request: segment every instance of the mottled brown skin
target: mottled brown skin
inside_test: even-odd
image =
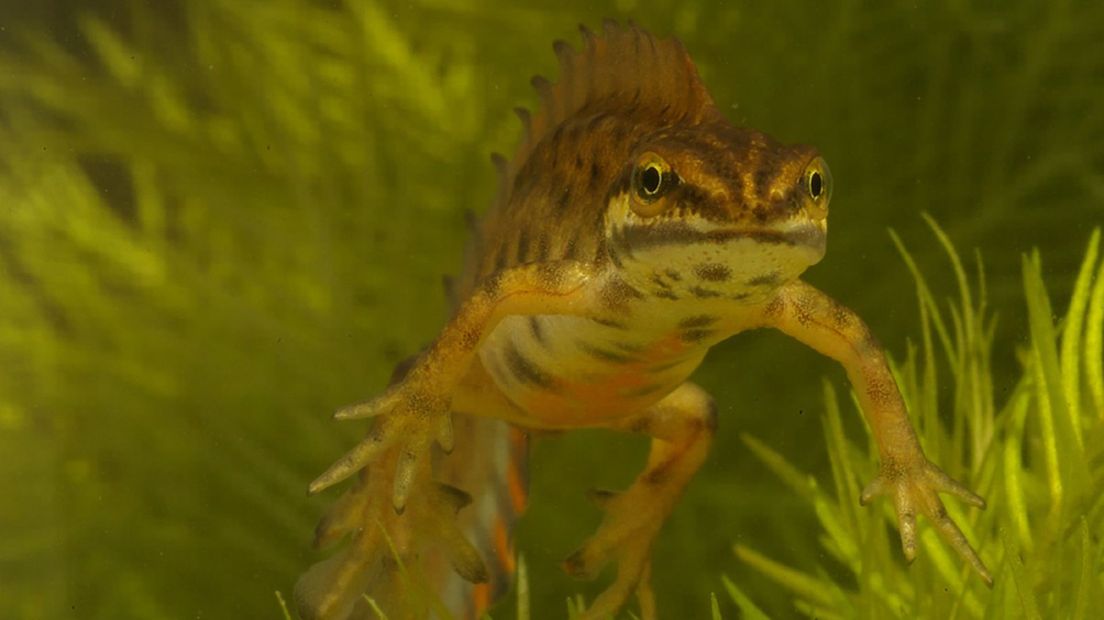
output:
[[[601,427],[649,435],[653,443],[645,469],[625,492],[594,495],[607,514],[598,531],[564,565],[573,575],[592,576],[609,560],[618,563],[617,579],[582,616],[591,620],[616,612],[636,592],[644,619],[655,617],[649,552],[658,531],[707,453],[717,424],[713,398],[687,380],[712,345],[747,329],[771,326],[844,365],[879,448],[882,470],[860,499],[889,494],[897,510],[906,558],[916,554],[915,515],[924,514],[949,544],[989,582],[989,573],[943,508],[937,493],[951,493],[978,507],[984,502],[925,459],[880,346],[858,316],[797,277],[823,255],[831,178],[823,161],[811,147],[782,145],[758,131],[731,126],[715,108],[683,48],[675,40],[658,41],[637,28],[607,24],[601,37],[584,30],[584,49],[576,53],[558,42],[562,76],[558,85],[534,79],[543,101],[536,115],[520,114],[528,134],[512,161],[496,158],[502,182],[497,202],[480,224],[455,293],[460,303],[452,319],[404,377],[377,399],[339,412],[338,418],[379,416],[369,436],[310,486],[316,493],[372,463],[382,463],[395,509],[431,510],[433,492],[425,455],[433,441],[448,449],[453,445],[449,411],[502,419],[530,429]],[[344,586],[327,589],[320,571],[303,586],[300,606],[311,617],[341,617],[375,539],[362,533],[333,573]],[[463,542],[450,535],[445,542],[460,573],[480,577]],[[378,474],[371,488],[381,492]]]

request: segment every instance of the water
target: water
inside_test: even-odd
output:
[[[898,361],[921,340],[914,283],[886,231],[896,229],[941,300],[957,294],[950,266],[921,212],[941,223],[972,271],[976,246],[985,260],[989,308],[999,314],[992,355],[994,403],[1003,407],[1021,373],[1016,352],[1028,339],[1020,254],[1038,246],[1056,317],[1064,314],[1090,229],[1104,223],[1104,118],[1096,102],[1104,58],[1104,9],[1089,3],[912,6],[909,2],[814,7],[802,2],[753,3],[488,3],[476,9],[448,0],[407,3],[208,0],[154,5],[119,0],[59,1],[0,9],[0,452],[0,528],[0,616],[24,618],[279,617],[276,589],[289,595],[297,574],[317,558],[307,547],[316,520],[336,494],[305,498],[305,484],[364,433],[364,423],[333,423],[327,412],[380,390],[394,364],[431,339],[447,315],[439,277],[460,271],[465,209],[482,210],[495,194],[490,151],[511,152],[519,134],[511,107],[536,105],[527,78],[556,73],[551,40],[578,41],[575,25],[614,16],[682,39],[728,118],[822,150],[836,177],[827,256],[806,278],[859,312]],[[665,617],[708,617],[709,592],[717,592],[723,617],[738,615],[719,578],[726,573],[772,616],[794,615],[789,593],[734,557],[735,541],[811,573],[821,567],[847,588],[855,581],[843,564],[826,556],[814,509],[771,475],[740,438],[749,432],[833,489],[822,429],[824,376],[842,391],[844,377],[835,365],[776,333],[745,334],[715,349],[696,379],[719,400],[722,427],[711,456],[658,542],[654,578]],[[624,487],[639,467],[645,448],[641,439],[591,432],[546,439],[534,447],[532,509],[518,527],[537,618],[560,617],[568,594],[595,594],[611,577],[580,585],[562,574],[557,564],[594,528],[599,514],[581,498],[587,486]],[[985,520],[977,534],[991,568],[999,568],[1004,546]],[[919,590],[939,582],[926,547],[911,573]],[[857,446],[866,446],[862,426],[843,398],[846,430]],[[1029,499],[1042,506],[1049,499],[1038,457]],[[988,515],[1011,511],[998,483]],[[1085,425],[1086,447],[1098,454],[1099,425]],[[946,373],[938,396],[944,412],[954,409]],[[931,445],[953,466],[973,457]],[[1059,587],[1036,576],[1044,611],[1047,592]],[[892,538],[879,535],[881,554],[897,554]],[[513,616],[512,598],[495,618]],[[946,612],[934,598],[925,612]]]

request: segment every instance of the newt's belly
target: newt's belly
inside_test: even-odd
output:
[[[553,428],[572,428],[596,425],[632,415],[661,399],[684,381],[700,363],[708,349],[707,343],[687,337],[687,330],[639,329],[625,323],[601,323],[585,318],[566,316],[537,316],[533,317],[507,317],[485,341],[480,350],[481,361],[501,391],[523,410],[534,426]]]

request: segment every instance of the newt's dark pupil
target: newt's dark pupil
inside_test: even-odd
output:
[[[810,175],[809,188],[811,196],[815,199],[820,196],[823,188],[822,186],[823,182],[820,173],[815,171]]]
[[[641,174],[641,186],[645,193],[649,195],[655,194],[659,189],[661,181],[661,174],[659,170],[656,166],[648,166]]]

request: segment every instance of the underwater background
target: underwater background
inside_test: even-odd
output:
[[[613,17],[683,40],[717,103],[733,121],[821,149],[836,178],[827,257],[805,277],[862,315],[895,359],[906,360],[923,338],[916,282],[887,230],[894,229],[941,307],[959,292],[955,271],[923,214],[938,222],[973,274],[976,250],[984,262],[986,303],[999,319],[985,324],[988,388],[999,407],[1014,396],[1040,350],[1037,330],[1065,315],[1093,229],[1104,222],[1104,3],[1083,1],[689,2],[263,0],[51,0],[0,4],[0,533],[0,618],[282,618],[275,590],[289,597],[294,578],[319,556],[308,548],[314,525],[336,492],[308,499],[305,485],[364,434],[365,423],[333,423],[330,411],[379,392],[393,365],[431,339],[447,316],[441,278],[460,270],[465,208],[482,212],[496,190],[490,152],[512,153],[520,132],[512,107],[536,105],[530,75],[556,76],[554,38],[578,44],[577,26]],[[741,334],[715,349],[695,378],[716,396],[722,417],[712,455],[669,521],[656,548],[654,578],[663,617],[709,617],[711,593],[721,617],[755,617],[742,594],[772,618],[817,613],[794,602],[794,587],[732,551],[735,543],[846,589],[863,583],[827,550],[817,509],[776,477],[743,437],[750,434],[827,487],[833,483],[822,420],[826,377],[843,402],[842,428],[853,445],[866,446],[840,367],[776,332]],[[592,596],[607,582],[579,583],[562,574],[558,564],[596,527],[601,514],[583,499],[587,487],[624,488],[643,464],[646,440],[596,430],[538,439],[531,454],[532,502],[517,528],[534,618],[563,617],[574,592]],[[1103,508],[1091,501],[1050,524],[1056,541],[1085,531],[1072,600],[1104,593]],[[1046,602],[1046,563],[1030,569],[1030,527],[1004,540],[995,526],[972,537],[1000,581],[1001,559],[1022,543],[1029,570],[1008,582]],[[1028,312],[1023,254],[1036,247],[1054,312]],[[1102,496],[1099,422],[1075,437],[1087,453],[1088,477],[1064,488]],[[903,579],[932,572],[926,547]],[[951,409],[951,380],[945,376],[934,398]],[[961,618],[1003,608],[962,606]],[[493,617],[515,617],[512,595]],[[1028,414],[1025,437],[1046,437]],[[989,514],[1010,510],[990,494]],[[722,574],[741,592],[726,594]]]

